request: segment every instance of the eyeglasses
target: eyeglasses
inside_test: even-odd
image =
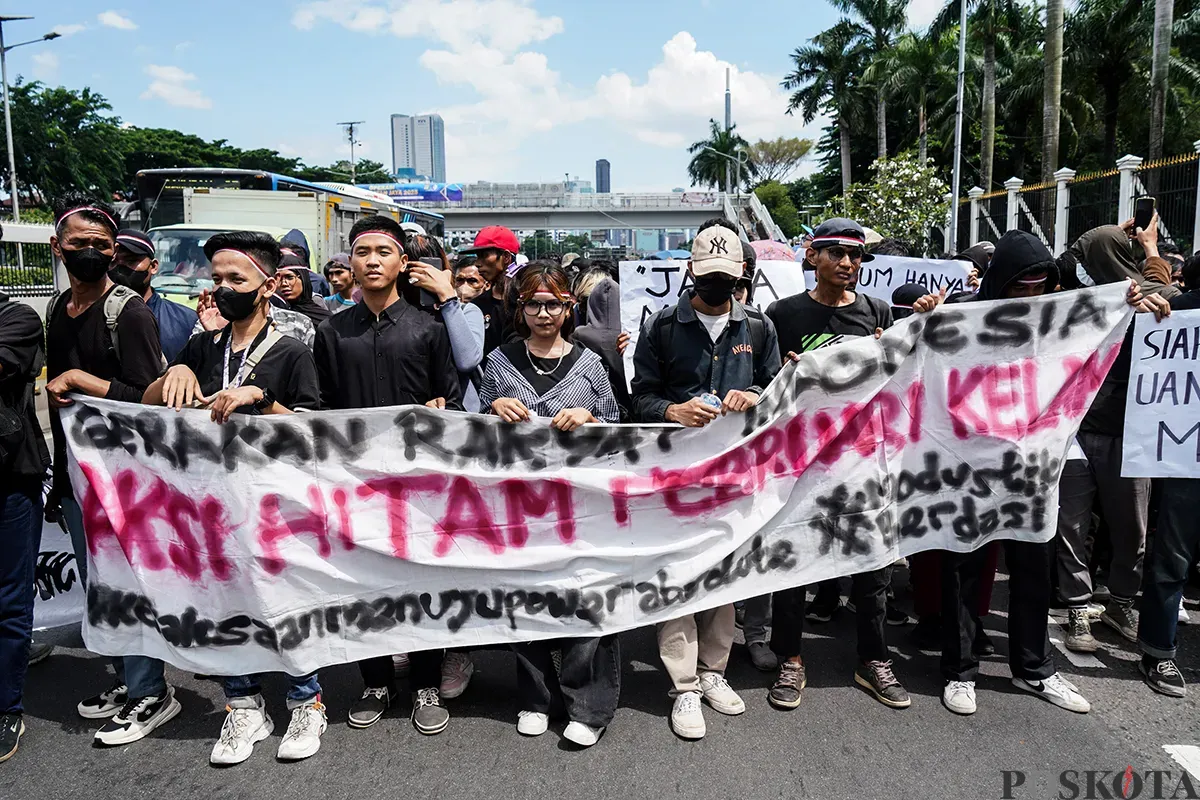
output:
[[[544,309],[549,317],[557,317],[563,314],[567,304],[557,300],[543,301],[528,300],[523,303],[523,308],[525,315],[537,317]]]
[[[848,256],[852,262],[861,262],[863,255],[863,251],[857,248],[851,249],[835,245],[824,249],[835,262],[841,262],[844,258]]]

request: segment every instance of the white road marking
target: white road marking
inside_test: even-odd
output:
[[[1093,654],[1083,653],[1077,653],[1067,649],[1064,643],[1065,633],[1061,626],[1050,616],[1048,622],[1049,635],[1052,643],[1067,659],[1075,668],[1088,669],[1103,669],[1107,666]]]
[[[1190,745],[1163,745],[1163,749],[1196,780],[1200,782],[1200,746]]]

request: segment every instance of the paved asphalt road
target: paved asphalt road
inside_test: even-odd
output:
[[[1029,778],[1013,797],[1056,798],[1062,770],[1172,770],[1177,779],[1182,770],[1163,745],[1200,746],[1200,624],[1181,628],[1181,659],[1192,693],[1183,701],[1155,695],[1139,680],[1133,648],[1105,628],[1096,630],[1104,648],[1090,667],[1076,667],[1059,651],[1059,665],[1093,702],[1093,713],[1077,716],[1016,690],[1008,680],[1003,610],[986,621],[1000,652],[985,662],[979,682],[979,713],[966,719],[954,716],[941,707],[936,655],[915,650],[904,628],[888,628],[897,672],[914,697],[910,710],[890,711],[853,685],[854,620],[846,610],[829,625],[813,626],[805,646],[810,684],[796,711],[776,712],[765,701],[771,677],[752,669],[741,646],[736,646],[728,678],[746,699],[748,713],[730,719],[707,709],[708,736],[698,743],[680,740],[669,731],[667,686],[650,629],[623,637],[624,683],[617,719],[597,746],[581,752],[561,740],[561,724],[536,740],[515,733],[513,658],[502,650],[476,653],[477,675],[463,698],[450,702],[451,727],[438,737],[422,737],[409,724],[407,701],[371,730],[350,730],[345,723],[347,703],[361,690],[356,668],[342,666],[321,672],[331,723],[317,756],[296,764],[277,763],[273,755],[286,720],[281,681],[268,678],[265,691],[278,729],[242,766],[210,768],[207,758],[224,716],[219,684],[167,669],[184,708],[180,716],[146,740],[124,748],[102,749],[91,746],[95,724],[77,717],[74,703],[110,683],[106,661],[83,650],[77,632],[62,629],[46,636],[63,644],[50,659],[31,668],[26,694],[28,732],[15,759],[0,766],[0,799],[48,798],[329,798],[744,798],[1000,798],[1004,770],[1022,770]],[[1200,592],[1189,586],[1191,614],[1200,620]],[[996,606],[1003,609],[1006,584],[1001,575]],[[1196,786],[1200,790],[1200,765],[1193,763]]]

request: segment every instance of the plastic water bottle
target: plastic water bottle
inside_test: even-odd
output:
[[[718,410],[722,408],[723,404],[720,398],[711,393],[705,393],[700,396],[701,401],[706,405]]]

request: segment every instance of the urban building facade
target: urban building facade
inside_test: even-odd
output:
[[[610,164],[608,160],[604,159],[598,159],[595,166],[596,171],[595,188],[596,193],[603,194],[607,194],[611,192],[610,174]]]
[[[391,118],[392,138],[393,174],[398,178],[419,179],[440,183],[446,182],[446,168],[443,118],[437,114],[417,115],[392,114]]]

